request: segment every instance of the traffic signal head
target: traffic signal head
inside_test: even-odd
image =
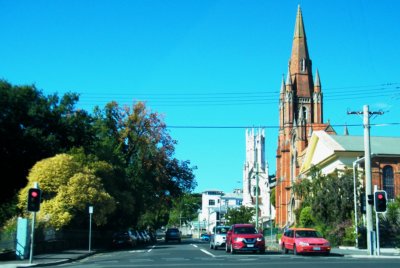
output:
[[[36,212],[40,210],[41,196],[41,190],[36,188],[30,188],[28,194],[28,211],[32,212]]]
[[[379,213],[386,212],[387,202],[387,196],[386,191],[380,190],[381,191],[376,191],[374,194],[375,207],[375,211]]]

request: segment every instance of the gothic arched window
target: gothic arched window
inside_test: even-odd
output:
[[[387,194],[387,198],[390,199],[394,199],[394,180],[393,169],[392,167],[388,165],[383,168],[382,183],[383,181],[383,190],[385,190]]]

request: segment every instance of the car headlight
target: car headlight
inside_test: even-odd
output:
[[[259,237],[258,236],[257,241],[264,241],[264,237]]]
[[[309,246],[309,243],[301,241],[299,243],[300,246]]]
[[[242,242],[243,240],[244,239],[240,237],[236,237],[234,240],[237,242]]]

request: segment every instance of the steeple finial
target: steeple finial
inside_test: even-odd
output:
[[[291,75],[290,70],[290,66],[288,69],[288,72],[286,80],[286,85],[292,85]]]
[[[282,75],[282,79],[280,93],[283,93],[285,90],[285,85],[284,74]]]
[[[306,37],[304,27],[302,15],[301,8],[299,4],[298,7],[296,19],[294,34],[294,38],[304,38]]]
[[[314,85],[317,87],[321,87],[321,84],[319,74],[318,69],[316,70]]]

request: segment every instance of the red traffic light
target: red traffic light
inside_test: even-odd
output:
[[[375,197],[375,203],[374,201],[375,211],[378,213],[382,213],[386,212],[387,206],[387,195],[385,191],[383,190],[379,190],[374,193]]]
[[[28,202],[27,207],[28,211],[32,212],[36,212],[40,210],[41,196],[41,190],[37,188],[30,188],[28,194]]]

